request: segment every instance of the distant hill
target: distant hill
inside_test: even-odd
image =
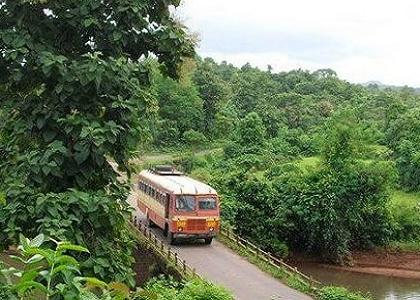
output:
[[[390,85],[384,84],[379,81],[368,81],[368,82],[361,84],[364,86],[371,89],[376,89],[383,90],[387,89],[398,90],[407,89],[411,90],[415,93],[420,95],[420,88],[415,88],[407,86],[400,86]]]

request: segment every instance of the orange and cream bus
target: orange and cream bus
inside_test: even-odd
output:
[[[137,188],[138,196],[137,200],[139,209],[145,214],[149,225],[156,225],[162,228],[170,243],[174,243],[175,239],[179,238],[190,237],[204,239],[206,244],[211,244],[213,237],[220,231],[220,212],[219,201],[217,193],[213,188],[203,183],[188,177],[177,171],[172,166],[159,166],[151,170],[143,170],[139,175],[139,179]]]

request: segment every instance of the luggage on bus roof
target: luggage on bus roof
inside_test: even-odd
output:
[[[152,170],[153,172],[159,175],[183,175],[183,173],[175,169],[175,167],[170,165],[157,165],[152,168]]]

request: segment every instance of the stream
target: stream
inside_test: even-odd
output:
[[[318,264],[306,263],[298,267],[305,273],[312,276],[317,280],[325,284],[329,284],[346,287],[351,290],[370,294],[374,299],[381,300],[420,300],[420,280],[399,278],[352,272],[350,271],[331,269]]]

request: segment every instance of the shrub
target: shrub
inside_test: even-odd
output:
[[[409,193],[398,191],[400,192],[394,192],[390,205],[390,211],[392,215],[393,219],[393,239],[397,241],[407,241],[420,240],[420,193]]]
[[[162,278],[156,279],[150,281],[145,288],[145,290],[154,292],[160,295],[159,299],[164,300],[233,300],[233,297],[224,289],[213,284],[200,280],[195,280],[181,284],[170,280],[169,281]]]
[[[183,138],[188,144],[194,148],[195,148],[204,144],[207,142],[207,138],[204,135],[204,134],[198,131],[191,129],[183,133]]]
[[[21,228],[25,228],[28,236],[36,236],[39,232],[59,240],[71,240],[78,244],[86,246],[92,254],[88,256],[81,255],[82,270],[86,274],[99,277],[107,281],[116,281],[125,282],[134,285],[132,266],[134,260],[131,254],[131,250],[134,245],[129,232],[127,221],[129,213],[128,205],[125,200],[126,194],[124,189],[110,186],[110,191],[82,192],[73,189],[63,193],[42,193],[32,194],[33,190],[27,188],[15,189],[9,189],[7,205],[0,210],[0,239],[5,241],[4,245],[16,244]]]
[[[363,294],[357,293],[353,293],[344,288],[340,287],[335,287],[329,286],[331,287],[325,287],[321,288],[318,292],[317,298],[320,300],[370,300],[371,298],[361,295]]]

